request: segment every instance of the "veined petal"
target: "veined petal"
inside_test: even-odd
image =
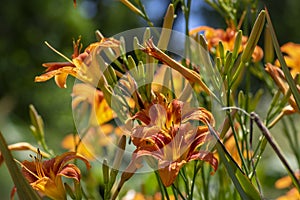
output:
[[[55,70],[49,71],[39,76],[36,76],[35,78],[35,82],[43,82],[48,80],[52,78],[57,75],[59,75],[63,73],[69,74],[75,77],[76,77],[77,71],[75,68],[68,66],[61,68]]]
[[[197,131],[196,136],[192,136],[194,137],[192,143],[190,147],[191,151],[191,152],[196,151],[198,147],[202,146],[207,140],[207,137],[209,133],[208,131],[208,127],[206,126],[199,126]]]
[[[200,108],[202,107],[195,109],[191,109],[191,110],[183,114],[182,119],[182,121],[183,123],[189,120],[195,120],[203,122],[205,124],[210,123],[213,127],[215,122],[213,117],[211,113],[207,110],[204,108]]]
[[[66,88],[66,80],[68,76],[68,74],[66,73],[62,73],[55,76],[55,81],[57,85],[61,88]]]
[[[141,142],[146,138],[150,137],[158,133],[161,130],[158,127],[154,126],[149,126],[151,127],[145,126],[137,126],[139,127],[135,127],[132,132],[132,141],[134,145],[139,146],[140,146]]]
[[[80,181],[81,175],[79,168],[76,165],[72,164],[68,164],[64,166],[58,174],[59,175],[69,178],[71,178],[77,181],[78,182]]]
[[[87,143],[80,142],[80,139],[78,135],[68,134],[70,135],[65,136],[61,144],[62,147],[71,151],[75,151],[75,147],[76,148],[76,152],[83,156],[87,159],[89,160],[93,160],[95,159],[94,155],[94,148],[90,145]]]
[[[137,119],[144,123],[144,124],[148,125],[151,121],[149,116],[145,113],[147,111],[143,110],[138,112],[131,118],[133,119]]]
[[[164,127],[166,123],[167,119],[167,113],[166,108],[159,104],[155,104],[150,107],[149,112],[150,124],[153,125],[158,126],[160,128]]]
[[[91,166],[87,159],[82,156],[79,154],[75,152],[66,152],[59,156],[58,156],[55,158],[54,159],[53,169],[54,173],[58,173],[63,169],[67,162],[72,161],[70,160],[78,159],[82,160],[85,164],[88,170]]]
[[[65,192],[63,184],[62,185],[61,179],[59,180],[61,183],[59,184],[47,177],[43,177],[43,178],[31,184],[32,188],[53,199],[58,199],[65,200],[66,198],[66,192]]]
[[[179,101],[175,99],[176,100],[173,100],[170,104],[168,108],[167,117],[168,121],[173,123],[174,124],[180,124],[182,119],[182,114],[183,102],[181,101]],[[168,125],[171,126],[171,124]]]
[[[53,71],[57,70],[64,67],[74,67],[76,66],[72,63],[68,62],[50,62],[48,63],[43,63],[42,66],[47,68],[46,71],[46,72]]]
[[[163,184],[167,187],[171,185],[175,180],[180,170],[186,162],[184,160],[180,162],[166,163],[163,162],[159,163],[159,168],[158,172]],[[164,166],[166,167],[161,167]]]
[[[218,162],[217,158],[213,155],[214,154],[210,152],[202,151],[201,150],[197,152],[190,155],[189,154],[189,159],[192,160],[202,160],[209,163],[212,167],[214,170],[214,171],[210,173],[212,174],[217,170],[218,166]]]

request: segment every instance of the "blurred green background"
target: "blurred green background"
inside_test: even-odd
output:
[[[41,74],[44,69],[41,65],[45,62],[56,61],[64,61],[61,57],[48,48],[43,41],[47,41],[61,52],[69,57],[72,53],[72,39],[81,35],[84,47],[95,40],[94,32],[98,29],[107,37],[129,29],[146,26],[145,22],[116,0],[78,0],[76,9],[74,8],[72,0],[33,0],[29,1],[19,0],[2,0],[0,7],[0,50],[1,54],[0,61],[0,129],[9,143],[24,141],[35,143],[34,139],[29,129],[30,122],[28,112],[28,104],[33,104],[45,120],[46,138],[50,147],[55,146],[57,152],[62,151],[58,145],[63,136],[74,131],[71,103],[71,91],[74,79],[68,78],[68,89],[59,89],[52,80],[42,83],[34,83],[34,77]],[[299,35],[300,29],[299,23],[296,19],[300,19],[300,1],[289,0],[283,1],[276,0],[270,1],[261,1],[261,5],[266,4],[270,12],[280,43],[291,41],[298,43],[300,39]],[[201,1],[193,0],[190,28],[201,25],[224,28],[225,24],[219,14],[215,12]],[[150,17],[154,22],[154,26],[161,26],[162,18],[169,1],[149,0],[143,0]],[[1,199],[8,199],[10,191],[13,185],[10,179],[5,165],[1,165],[0,170],[0,191]],[[183,32],[184,28],[182,12],[177,10],[178,18],[175,25],[175,29]],[[26,158],[28,152],[21,154]]]

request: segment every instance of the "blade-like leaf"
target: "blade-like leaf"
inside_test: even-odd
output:
[[[223,144],[220,140],[219,137],[212,127],[208,124],[210,132],[217,140],[216,147],[222,163],[224,164],[227,171],[236,188],[240,195],[243,200],[257,200],[262,199],[259,193],[247,176],[243,173],[238,165],[234,160],[226,149]]]
[[[299,110],[300,110],[300,93],[299,93],[295,83],[291,74],[288,68],[281,51],[280,48],[275,32],[275,31],[272,24],[269,13],[268,12],[266,8],[266,14],[267,22],[269,26],[269,30],[272,37],[272,39],[275,51],[278,59],[283,71],[286,78],[288,84],[291,90],[294,97]]]
[[[27,199],[34,200],[39,200],[41,199],[28,183],[27,181],[22,174],[12,156],[10,151],[7,146],[7,144],[1,132],[0,133],[0,149],[10,174],[17,189],[17,193],[20,200],[29,200]]]

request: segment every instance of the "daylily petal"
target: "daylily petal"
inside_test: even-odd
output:
[[[213,127],[215,122],[213,117],[211,113],[204,108],[200,108],[202,107],[198,108],[193,110],[191,110],[183,115],[182,118],[183,118],[183,122],[186,122],[188,120],[196,120],[201,122],[205,124],[210,123]]]
[[[71,74],[69,75],[76,76],[77,72],[77,69],[69,66],[65,66],[67,67],[60,68],[55,70],[49,71],[39,76],[36,76],[35,78],[35,82],[43,82],[48,80],[52,78],[57,75],[64,73]]]
[[[113,119],[114,115],[112,110],[108,104],[104,96],[103,92],[99,90],[88,84],[80,83],[81,84],[76,84],[73,88],[72,97],[73,95],[72,107],[74,111],[80,103],[85,102],[91,105],[90,122],[91,125],[96,126],[103,124]]]
[[[80,139],[78,135],[74,136],[73,134],[68,134],[63,140],[61,144],[63,148],[68,149],[72,151],[75,151],[75,147],[76,147],[76,151],[81,155],[83,155],[86,159],[91,160],[95,159],[94,158],[93,147],[90,145],[86,143],[80,142]]]
[[[48,63],[43,63],[42,66],[48,68],[45,70],[46,72],[53,71],[60,69],[64,67],[74,67],[76,66],[72,63],[68,62],[52,62]]]
[[[284,57],[286,63],[291,69],[290,71],[293,77],[295,77],[299,72],[300,74],[300,58],[299,60],[300,52],[300,44],[298,44],[291,42],[289,42],[281,46],[281,51],[286,54]],[[276,60],[275,63],[276,66],[280,66],[280,64],[278,60]]]
[[[213,167],[214,171],[210,173],[212,174],[217,171],[218,165],[218,161],[214,155],[212,154],[214,153],[204,151],[200,151],[194,154],[190,155],[190,160],[202,160],[209,163],[212,167]]]
[[[68,164],[66,165],[62,168],[58,174],[59,175],[61,175],[68,178],[71,178],[77,181],[78,182],[80,181],[81,175],[79,168],[73,164]]]
[[[149,112],[150,123],[155,125],[159,127],[160,128],[164,126],[167,120],[166,117],[167,117],[167,113],[166,108],[158,104],[155,104],[150,107]]]
[[[63,200],[66,199],[66,193],[62,184],[63,183],[58,184],[52,180],[47,177],[45,177],[31,184],[32,188],[51,198],[52,199],[59,199]],[[60,181],[61,183],[61,180]]]
[[[163,168],[159,167],[159,169],[158,171],[163,184],[167,187],[171,185],[175,180],[180,170],[186,162],[184,161],[180,162],[175,162],[170,164]],[[162,165],[164,165],[163,163]]]
[[[68,76],[68,73],[62,73],[55,76],[55,81],[57,85],[61,88],[66,88],[66,80]]]
[[[80,155],[80,154],[73,152],[66,152],[59,156],[54,159],[53,170],[56,173],[60,172],[67,162],[72,161],[70,160],[78,159],[82,160],[85,164],[88,170],[91,166],[87,159]]]

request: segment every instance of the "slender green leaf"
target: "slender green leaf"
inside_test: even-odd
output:
[[[16,163],[13,158],[11,153],[7,146],[7,144],[1,132],[0,133],[0,149],[10,174],[17,189],[17,193],[20,200],[39,200],[41,199],[28,183],[19,169]]]
[[[288,84],[291,89],[292,93],[294,97],[299,110],[300,110],[300,94],[293,79],[292,75],[291,75],[286,63],[283,56],[277,39],[276,34],[271,21],[270,16],[267,10],[266,9],[266,14],[267,22],[269,26],[269,30],[272,37],[272,39],[276,54],[280,64],[284,73]]]
[[[226,149],[223,144],[220,140],[219,137],[212,127],[208,124],[210,132],[217,140],[216,147],[222,163],[224,164],[227,171],[236,188],[240,195],[243,200],[257,200],[262,199],[259,193],[249,179],[242,171]]]

